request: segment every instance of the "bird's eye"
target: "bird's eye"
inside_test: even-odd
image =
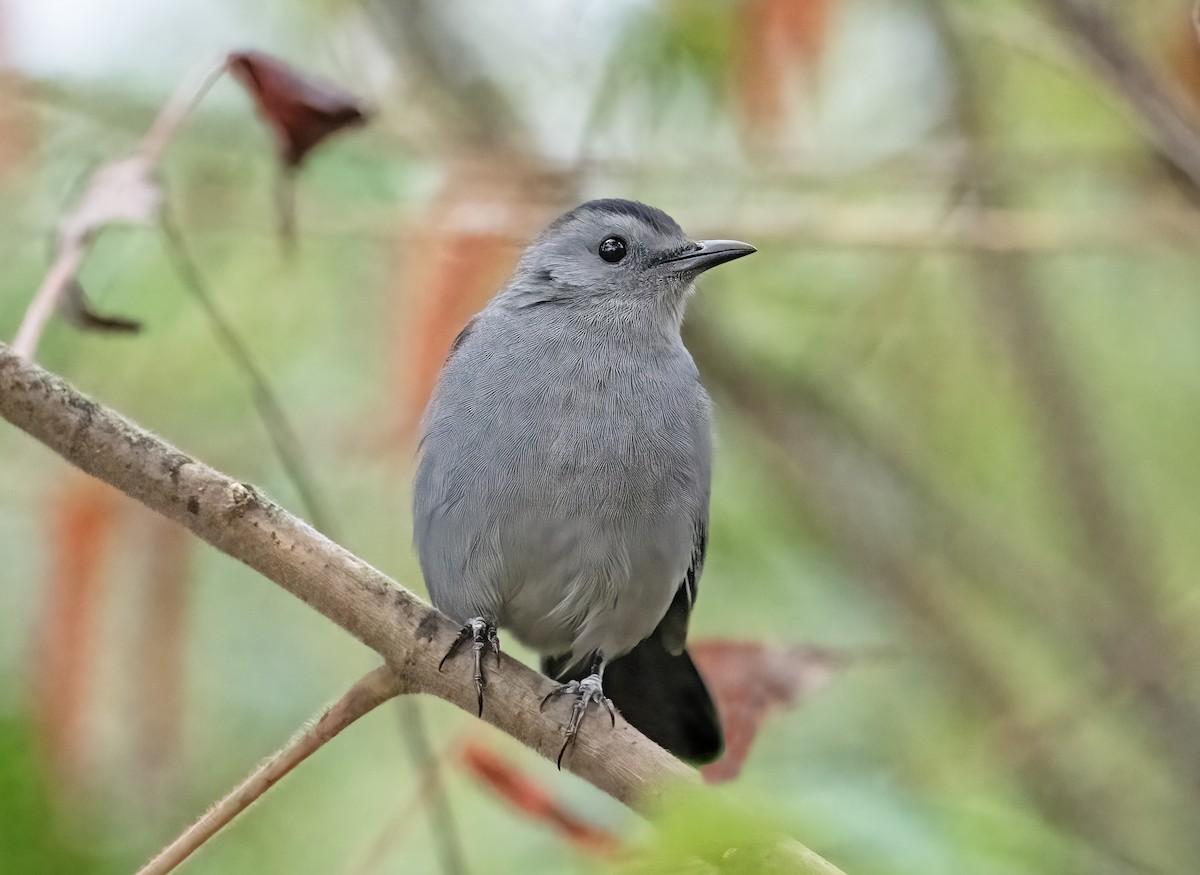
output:
[[[599,246],[598,253],[603,260],[610,263],[616,263],[623,259],[627,253],[627,246],[625,241],[621,237],[615,236],[611,236],[604,239]]]

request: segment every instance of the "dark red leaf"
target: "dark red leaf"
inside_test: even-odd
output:
[[[544,788],[492,751],[478,744],[467,743],[463,746],[461,760],[467,771],[525,814],[550,826],[577,847],[589,853],[607,857],[614,856],[620,849],[620,842],[611,833],[587,823],[562,807]]]
[[[797,79],[811,86],[825,48],[834,0],[748,0],[740,8],[740,35],[735,66],[737,104],[746,131],[758,145],[770,144],[782,134]]]
[[[101,315],[93,310],[84,290],[78,280],[73,278],[66,285],[63,296],[59,303],[60,311],[69,323],[82,330],[114,333],[135,333],[141,330],[141,322],[123,317]]]
[[[39,124],[40,114],[36,111],[37,101],[32,83],[16,73],[5,56],[5,45],[2,21],[0,23],[0,133],[0,180],[15,179],[38,154]]]
[[[406,441],[425,407],[453,341],[475,312],[498,290],[516,262],[525,243],[563,206],[564,181],[546,168],[529,160],[489,156],[450,165],[443,187],[407,230],[397,269],[388,275],[396,281],[404,306],[401,315],[404,340],[391,346],[398,352],[397,383],[406,387],[397,434]]]
[[[824,686],[836,671],[844,665],[848,657],[819,647],[792,646],[778,647],[760,643],[724,640],[705,640],[689,646],[689,651],[706,681],[715,700],[725,730],[726,752],[721,759],[700,769],[710,784],[728,780],[737,776],[765,719],[773,710],[795,706],[798,700]]]
[[[59,782],[59,789],[71,792],[80,780],[87,738],[86,707],[96,661],[96,642],[103,599],[102,563],[111,545],[123,498],[114,489],[89,477],[72,475],[66,487],[54,500],[48,521],[48,543],[51,559],[38,636],[36,703],[41,735],[51,772]]]
[[[245,87],[254,100],[259,113],[275,133],[282,161],[288,167],[297,167],[309,151],[333,133],[348,127],[365,124],[369,116],[356,98],[336,86],[301,73],[278,59],[257,51],[230,53],[226,62],[229,73]]]

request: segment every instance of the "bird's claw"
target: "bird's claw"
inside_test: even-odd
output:
[[[473,642],[473,678],[477,689],[478,716],[482,716],[484,693],[486,681],[483,671],[483,658],[485,651],[495,654],[497,668],[500,664],[500,649],[497,628],[494,622],[484,617],[473,617],[464,624],[457,637],[439,663],[439,672],[449,659],[455,655],[469,641]]]
[[[590,705],[594,703],[604,708],[610,717],[611,725],[615,729],[616,711],[611,700],[603,694],[601,675],[592,673],[581,681],[573,680],[555,687],[541,701],[541,710],[552,699],[567,695],[573,696],[574,700],[569,720],[563,728],[564,742],[556,761],[557,767],[561,770],[563,757],[576,742],[579,729]]]

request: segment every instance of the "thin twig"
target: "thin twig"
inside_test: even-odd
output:
[[[296,168],[281,162],[275,179],[275,202],[277,213],[277,230],[285,256],[294,256],[297,250],[295,205],[295,192],[298,176]]]
[[[312,726],[292,739],[137,872],[137,875],[164,875],[171,871],[293,769],[351,724],[384,702],[400,694],[401,688],[394,671],[382,665],[366,675],[322,714]]]
[[[156,116],[151,125],[139,142],[137,152],[153,167],[157,167],[164,153],[186,120],[194,111],[196,107],[227,69],[223,56],[215,65],[210,61],[196,67],[188,78],[175,90]]]
[[[453,811],[450,805],[447,790],[438,759],[433,750],[421,702],[416,697],[402,697],[399,702],[401,728],[408,744],[413,762],[425,776],[423,783],[428,789],[430,804],[428,811],[443,869],[449,875],[460,875],[467,871],[462,840]]]
[[[59,251],[41,283],[22,320],[12,346],[17,353],[27,358],[32,358],[45,327],[68,287],[82,265],[86,252],[84,246],[73,246]]]
[[[183,237],[165,206],[160,220],[170,257],[182,282],[204,311],[226,353],[250,383],[252,401],[267,431],[273,447],[296,490],[315,528],[334,538],[331,519],[321,499],[295,431],[265,376],[255,363],[248,349],[218,307],[186,245]]]
[[[449,751],[454,750],[458,742],[453,739],[425,763],[420,770],[420,779],[408,798],[397,805],[392,814],[384,818],[376,834],[342,871],[342,875],[368,875],[376,870],[389,852],[418,819],[418,815],[427,798],[434,790],[434,785],[441,782],[441,766]],[[401,703],[419,701],[413,697],[402,697]]]

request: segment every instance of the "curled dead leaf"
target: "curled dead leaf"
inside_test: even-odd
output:
[[[392,346],[400,356],[396,364],[397,383],[405,387],[397,432],[406,443],[425,406],[455,337],[510,274],[525,244],[571,198],[570,179],[537,161],[523,156],[471,156],[450,166],[443,187],[405,231],[404,242],[398,253],[398,269],[390,275],[396,283],[402,305],[400,333],[405,340]]]
[[[302,73],[276,58],[258,51],[243,51],[228,54],[226,65],[230,75],[244,87],[254,100],[259,115],[274,132],[283,164],[288,167],[297,167],[312,149],[329,136],[348,127],[360,126],[367,122],[368,114],[356,98],[334,85]]]
[[[135,320],[113,316],[103,316],[93,310],[82,286],[75,277],[68,281],[59,304],[60,311],[67,322],[80,329],[101,332],[124,333],[135,333],[141,330],[141,323]]]
[[[826,46],[835,0],[748,0],[740,6],[738,49],[734,67],[737,101],[744,134],[759,147],[774,145],[783,133],[789,113],[789,105],[804,85],[811,87]]]
[[[524,774],[495,752],[478,744],[465,743],[461,752],[461,762],[466,771],[525,814],[548,825],[580,850],[599,856],[612,857],[620,851],[621,844],[613,834],[586,822],[567,810],[539,784]]]
[[[153,223],[157,218],[162,205],[162,191],[150,162],[140,152],[131,156],[108,163],[94,173],[78,203],[59,223],[59,246],[64,249],[84,245],[91,236],[108,224],[126,224],[145,225]]]
[[[104,165],[92,175],[84,192],[72,210],[59,222],[55,258],[25,314],[12,345],[13,350],[23,357],[32,358],[44,327],[55,310],[65,306],[69,315],[73,308],[78,316],[84,311],[93,316],[85,305],[79,307],[82,297],[78,284],[78,275],[93,236],[109,224],[149,224],[159,216],[162,205],[162,191],[155,176],[153,160],[149,152],[139,151],[133,155]],[[75,295],[74,301],[63,301]]]
[[[368,121],[369,115],[354,96],[332,84],[300,72],[277,58],[258,51],[244,51],[228,54],[225,68],[251,95],[259,115],[273,132],[283,172],[279,180],[276,195],[280,236],[287,248],[294,244],[294,175],[309,152],[331,135],[346,128],[360,126]]]
[[[99,633],[108,582],[103,573],[105,562],[115,546],[116,528],[126,500],[112,488],[86,476],[73,474],[56,494],[45,523],[49,578],[42,591],[43,604],[35,635],[37,644],[35,706],[43,749],[56,791],[71,794],[82,788],[89,740],[87,705],[93,690]]]
[[[701,768],[705,781],[716,783],[733,779],[739,774],[755,739],[768,715],[776,710],[793,707],[805,697],[825,686],[833,676],[852,657],[820,647],[802,646],[773,646],[761,643],[715,639],[690,644],[688,650],[705,680],[715,701],[725,730],[726,752],[720,760]]]

